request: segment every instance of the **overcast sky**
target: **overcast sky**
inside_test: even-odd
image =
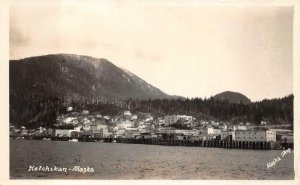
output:
[[[292,50],[293,38],[292,34],[293,26],[293,7],[265,6],[261,7],[253,6],[196,6],[165,3],[153,4],[109,4],[105,3],[97,4],[92,4],[32,6],[27,5],[10,7],[10,58],[14,59],[56,53],[67,53],[80,54],[107,59],[117,66],[127,69],[168,94],[190,97],[208,97],[227,90],[243,93],[253,101],[284,96],[292,93],[293,81],[293,71]]]

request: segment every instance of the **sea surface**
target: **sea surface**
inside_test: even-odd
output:
[[[282,150],[261,150],[239,149],[210,148],[196,147],[170,146],[147,145],[135,144],[101,143],[89,143],[79,142],[57,141],[21,140],[10,140],[10,178],[13,179],[145,179],[213,179],[217,180],[230,179],[270,179],[274,180],[279,179],[294,179],[294,155],[293,151],[283,157],[281,155]],[[76,171],[70,170],[66,172],[48,171],[29,171],[29,166],[58,167],[72,169],[77,166],[93,168],[94,172],[88,172],[84,173]],[[282,158],[275,165],[268,169],[267,164],[278,157]]]

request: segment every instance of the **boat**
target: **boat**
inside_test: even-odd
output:
[[[103,140],[94,140],[94,142],[103,143],[105,141]]]
[[[50,141],[52,139],[50,138],[44,138],[41,140],[46,141]]]
[[[74,138],[73,139],[69,139],[70,142],[78,142],[78,139]]]

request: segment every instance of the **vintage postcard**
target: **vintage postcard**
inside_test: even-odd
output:
[[[8,60],[1,70],[6,70],[7,107],[5,135],[8,165],[8,184],[25,180],[253,180],[260,183],[264,180],[285,180],[292,185],[299,178],[297,160],[297,123],[297,86],[299,72],[294,40],[297,36],[297,3],[293,1],[237,2],[218,1],[214,3],[205,1],[145,1],[125,1],[14,1],[7,4]]]

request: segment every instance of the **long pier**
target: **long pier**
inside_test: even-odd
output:
[[[121,138],[117,138],[116,141],[117,143],[136,144],[160,145],[171,146],[177,146],[198,147],[213,147],[218,148],[239,149],[251,149],[268,150],[275,149],[274,143],[270,142],[260,142],[240,141],[229,141],[209,140],[176,140],[156,139],[133,139]]]
[[[179,140],[157,139],[144,139],[124,138],[117,138],[116,141],[117,143],[134,144],[158,145],[171,146],[176,146],[197,147],[213,147],[217,148],[238,149],[250,149],[265,150],[278,149],[285,148],[285,149],[289,148],[293,149],[293,143],[282,143],[266,142],[262,142],[240,141],[231,141],[209,140]]]
[[[263,142],[240,141],[231,141],[209,140],[183,140],[161,139],[146,139],[124,138],[82,138],[76,138],[80,142],[105,142],[110,143],[112,142],[128,144],[139,144],[152,145],[175,146],[198,147],[213,147],[217,148],[238,149],[252,149],[263,150],[280,149],[285,148],[285,149],[289,148],[294,149],[293,143],[285,143]],[[75,138],[67,137],[47,137],[35,136],[33,137],[23,137],[26,139],[41,140],[45,138],[49,138],[53,141],[68,141]],[[10,138],[16,139],[14,136]]]

